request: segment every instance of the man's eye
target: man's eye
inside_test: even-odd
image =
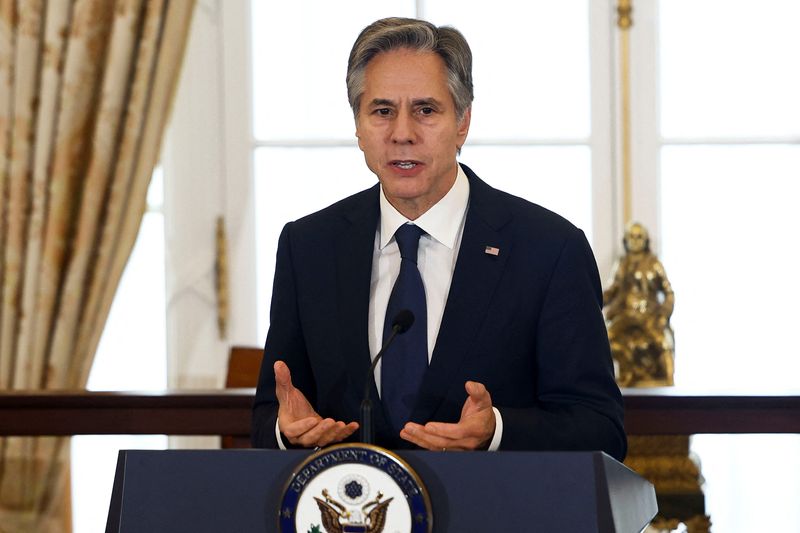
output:
[[[380,108],[375,110],[376,113],[382,116],[387,116],[391,113],[390,109],[386,108]]]
[[[424,115],[430,115],[434,113],[436,111],[431,107],[424,107],[420,109],[420,113]]]

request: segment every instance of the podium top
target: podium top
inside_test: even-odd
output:
[[[451,452],[402,451],[397,453],[419,474],[431,497],[434,532],[473,531],[558,531],[563,533],[608,532],[639,533],[657,512],[655,493],[651,484],[602,452]],[[293,471],[310,455],[309,451],[241,450],[174,450],[170,451],[120,451],[106,532],[132,533],[187,532],[197,533],[226,531],[257,532],[278,531],[278,515],[282,492]]]

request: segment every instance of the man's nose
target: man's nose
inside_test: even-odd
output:
[[[394,122],[394,126],[392,130],[391,141],[395,144],[417,144],[417,136],[415,128],[415,124],[412,116],[407,113],[399,113]]]

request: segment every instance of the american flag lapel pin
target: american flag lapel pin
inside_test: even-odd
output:
[[[486,246],[484,251],[485,253],[486,254],[494,256],[498,256],[500,251],[500,249],[496,247],[490,246]]]

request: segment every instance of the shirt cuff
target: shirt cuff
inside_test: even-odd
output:
[[[278,421],[276,419],[275,429],[275,433],[278,446],[280,450],[287,450],[287,448],[284,443],[282,439],[281,434],[279,427]]]
[[[503,430],[503,424],[502,417],[499,410],[494,407],[492,407],[495,417],[496,425],[494,435],[491,441],[489,446],[488,451],[496,451],[499,449],[501,442]]]

